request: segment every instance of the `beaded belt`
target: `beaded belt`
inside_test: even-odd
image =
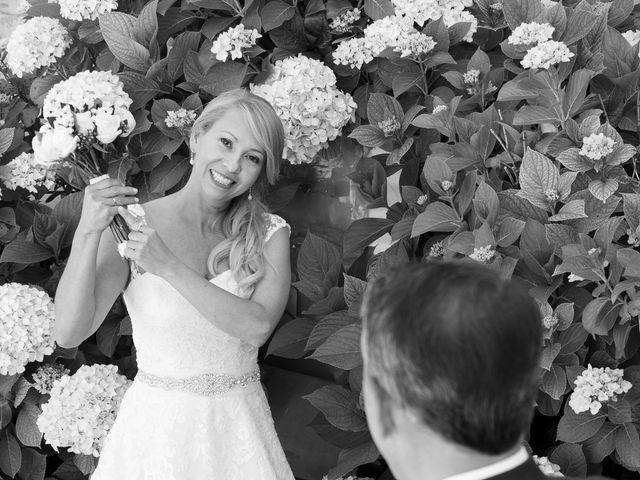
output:
[[[136,375],[135,379],[152,386],[162,388],[166,390],[178,390],[208,396],[213,396],[226,393],[238,386],[244,387],[251,383],[260,381],[260,372],[257,367],[252,373],[236,376],[213,374],[205,374],[179,379],[158,376],[141,371]]]

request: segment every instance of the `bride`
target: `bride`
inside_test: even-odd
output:
[[[93,480],[290,480],[294,478],[282,450],[259,378],[256,352],[271,334],[284,310],[290,286],[289,227],[282,218],[268,213],[262,199],[268,182],[275,183],[284,144],[283,126],[267,101],[240,88],[213,99],[194,123],[190,138],[192,173],[182,190],[145,204],[140,216],[131,215],[123,206],[137,203],[135,189],[108,178],[86,188],[81,218],[73,242],[71,254],[56,293],[56,342],[62,347],[74,347],[96,331],[122,290],[131,317],[139,371],[122,402],[117,418],[105,442]],[[108,225],[119,211],[132,229],[122,253],[130,262],[122,262]]]

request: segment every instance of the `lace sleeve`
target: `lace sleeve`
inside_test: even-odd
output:
[[[281,217],[274,214],[268,213],[266,218],[267,220],[267,229],[265,239],[265,243],[269,240],[274,233],[280,229],[286,227],[290,236],[291,232],[291,228],[289,224]]]

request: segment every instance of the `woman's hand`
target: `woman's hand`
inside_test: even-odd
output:
[[[129,238],[126,242],[126,247],[123,252],[124,257],[132,260],[145,271],[161,277],[166,274],[178,260],[177,258],[166,245],[155,230],[149,227],[137,217],[131,214],[126,208],[120,207],[117,212],[124,218],[128,225],[138,225],[129,234]]]
[[[108,227],[117,213],[120,206],[138,203],[138,199],[133,196],[137,193],[137,188],[124,186],[119,180],[111,178],[107,178],[85,188],[81,217],[78,226],[79,231],[89,234],[95,233],[100,234]]]

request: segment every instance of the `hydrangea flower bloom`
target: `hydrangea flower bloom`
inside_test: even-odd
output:
[[[82,365],[74,375],[64,375],[53,384],[48,402],[42,405],[42,412],[37,421],[37,426],[44,435],[45,441],[56,450],[60,447],[68,447],[70,452],[88,455],[98,456],[105,439],[115,420],[123,396],[131,382],[119,373],[115,365],[97,365]]]
[[[220,33],[211,46],[211,52],[215,54],[217,60],[224,62],[230,57],[232,60],[242,58],[242,49],[251,47],[255,45],[258,38],[263,37],[256,29],[246,29],[242,23],[237,26],[230,28],[224,32]]]
[[[55,318],[53,301],[45,291],[32,286],[12,282],[0,285],[0,375],[11,375],[23,372],[27,363],[35,361],[42,361],[45,356],[54,352],[54,343],[52,335]]]
[[[551,39],[554,31],[554,27],[547,23],[542,23],[533,22],[529,23],[523,23],[514,29],[508,39],[508,43],[514,45],[524,45],[526,46],[540,43]]]
[[[276,62],[273,75],[263,84],[250,86],[251,91],[269,101],[273,106],[284,125],[286,145],[283,154],[284,158],[295,164],[312,162],[315,156],[340,134],[341,128],[354,118],[356,105],[351,96],[342,92],[337,88],[335,75],[331,69],[317,60],[300,55],[296,57],[290,57]]]
[[[54,2],[60,4],[60,13],[62,17],[72,20],[82,21],[83,20],[96,20],[100,14],[106,13],[116,9],[118,5],[117,0],[57,0]]]
[[[563,62],[567,62],[575,55],[569,49],[565,43],[552,40],[542,42],[528,50],[521,62],[522,68],[537,68],[548,69],[553,65]]]
[[[35,72],[39,68],[51,65],[64,55],[71,43],[71,39],[67,31],[58,19],[46,17],[35,17],[28,20],[13,31],[8,41],[6,49],[7,53],[6,62],[10,70],[18,77]]]
[[[361,13],[359,9],[355,8],[355,9],[345,11],[335,18],[330,22],[330,28],[337,33],[346,33],[351,29],[353,24],[361,18]]]
[[[627,392],[631,389],[632,385],[629,381],[623,379],[624,369],[598,368],[594,368],[589,364],[587,369],[575,380],[575,388],[569,400],[569,405],[575,413],[580,413],[589,411],[594,415],[599,412],[603,403],[611,402],[615,402],[618,396]]]
[[[181,109],[168,111],[165,119],[165,123],[168,128],[172,128],[183,129],[190,127],[196,119],[196,112],[193,110],[189,110],[182,108]]]
[[[595,133],[583,138],[583,145],[579,152],[579,154],[587,157],[593,160],[599,160],[604,157],[605,157],[613,151],[615,144],[615,140],[601,133],[595,134]]]
[[[55,173],[47,168],[37,163],[32,153],[22,153],[6,165],[0,167],[0,178],[6,187],[12,191],[19,187],[27,190],[33,193],[37,193],[39,187],[44,187],[48,190],[52,190],[55,185]]]
[[[55,382],[64,376],[69,374],[71,372],[61,364],[53,363],[55,364],[49,364],[41,365],[32,376],[33,380],[33,385],[36,390],[43,394],[49,394]]]

